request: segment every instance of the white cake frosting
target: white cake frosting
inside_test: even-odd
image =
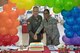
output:
[[[43,51],[44,49],[44,44],[40,42],[32,42],[34,43],[30,43],[29,50],[32,51]]]

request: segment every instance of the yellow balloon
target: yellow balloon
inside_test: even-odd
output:
[[[16,6],[20,9],[24,9],[25,7],[25,2],[24,4],[25,0],[18,0],[18,3],[17,1]]]
[[[20,9],[30,10],[32,7],[33,5],[34,7],[35,1],[36,0],[18,0],[16,4],[16,6]]]
[[[9,0],[13,3],[17,3],[19,1],[17,0]]]
[[[30,10],[32,7],[33,6],[35,5],[35,1],[33,0],[25,0],[25,8],[26,10]]]

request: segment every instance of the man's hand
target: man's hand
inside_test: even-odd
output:
[[[37,39],[37,35],[35,33],[34,38],[36,41]]]
[[[64,20],[61,20],[60,23],[62,26],[64,24]]]

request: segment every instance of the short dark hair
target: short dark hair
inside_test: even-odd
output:
[[[49,13],[50,13],[48,9],[45,9],[44,12],[47,11]]]
[[[37,6],[34,6],[33,9],[38,8]]]

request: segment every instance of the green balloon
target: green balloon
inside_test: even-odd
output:
[[[44,0],[35,0],[35,5],[45,6],[47,3],[46,2],[48,1]]]
[[[77,6],[80,6],[80,0],[76,0],[76,2]]]
[[[41,0],[35,0],[35,5],[39,5],[39,1]]]
[[[73,6],[78,6],[78,0],[74,0],[73,4],[75,5]]]
[[[55,0],[55,2],[53,7],[55,10],[53,11],[58,12],[61,11],[63,9],[63,0]],[[58,9],[57,11],[56,9]],[[55,10],[56,10],[56,11]]]
[[[54,6],[63,6],[63,0],[55,0]]]
[[[47,0],[47,6],[49,7],[53,7],[55,2],[55,0]]]
[[[63,7],[63,0],[55,0],[55,2],[53,8],[53,12],[56,13],[60,13],[62,11]]]
[[[63,8],[62,8],[58,6],[59,7],[54,7],[53,10],[54,14],[55,12],[56,14],[61,12]]]
[[[78,0],[78,6],[80,6],[80,0]]]
[[[76,6],[80,6],[80,0],[74,0],[75,7]]]
[[[68,1],[64,2],[65,4],[64,5],[64,9],[68,11],[72,9],[74,7],[73,0],[66,0]]]

